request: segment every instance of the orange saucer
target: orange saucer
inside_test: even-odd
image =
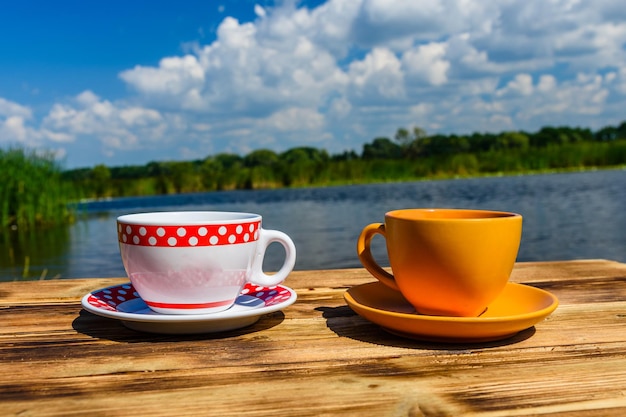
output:
[[[552,313],[558,306],[558,299],[549,292],[530,286],[510,282],[496,300],[490,304],[485,312],[478,317],[456,317],[419,315],[399,292],[393,290],[378,282],[374,282],[353,287],[343,294],[347,304],[358,314],[368,320],[381,326],[387,331],[405,337],[421,340],[445,342],[470,343],[491,341],[507,338],[538,323]]]

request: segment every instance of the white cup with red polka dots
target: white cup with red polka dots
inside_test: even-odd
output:
[[[226,310],[234,304],[243,286],[248,282],[267,287],[275,286],[281,283],[294,268],[296,256],[296,250],[293,242],[284,232],[263,229],[261,215],[248,213],[205,211],[181,211],[128,214],[117,218],[118,238],[123,265],[136,291],[149,307],[156,312],[166,314],[208,314]],[[285,261],[276,274],[267,275],[263,270],[263,260],[267,247],[274,242],[281,244],[285,251]]]

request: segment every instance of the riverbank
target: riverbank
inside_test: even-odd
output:
[[[584,172],[608,171],[619,170],[626,170],[626,164],[619,164],[621,165],[609,166],[573,167],[535,170],[525,171],[507,171],[491,173],[457,174],[447,174],[435,175],[427,177],[415,177],[396,180],[374,180],[366,182],[360,181],[340,181],[329,183],[312,184],[308,186],[314,187],[360,185],[395,183],[402,183],[422,181],[430,181],[462,179],[490,178],[505,177],[514,177],[531,175],[535,175]],[[285,187],[267,188],[268,189],[277,189]]]
[[[65,178],[81,191],[84,198],[145,196],[217,191],[270,189],[412,181],[514,175],[525,175],[534,173],[566,172],[603,169],[615,169],[626,165],[626,139],[609,143],[592,142],[572,143],[541,148],[529,148],[522,150],[493,150],[477,153],[465,153],[449,155],[438,155],[420,158],[376,159],[330,157],[322,151],[309,149],[310,156],[293,161],[285,159],[268,158],[266,162],[246,163],[246,158],[231,155],[230,160],[220,155],[198,161],[152,163],[145,167],[126,167],[110,168],[102,167],[65,174]]]

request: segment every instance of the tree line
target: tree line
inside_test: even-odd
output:
[[[104,165],[64,171],[62,177],[82,190],[85,196],[91,198],[163,194],[240,189],[253,189],[386,181],[398,181],[424,178],[524,172],[573,168],[617,166],[626,164],[626,121],[617,126],[608,126],[594,132],[590,129],[577,127],[544,127],[535,132],[511,131],[496,133],[473,133],[469,135],[429,135],[421,128],[399,128],[393,137],[378,137],[364,144],[360,153],[351,150],[331,155],[325,150],[312,147],[296,147],[280,153],[267,149],[259,149],[242,156],[230,153],[222,153],[191,161],[169,161],[151,162],[144,165],[109,167]]]
[[[325,150],[309,147],[298,147],[279,153],[262,148],[243,156],[224,152],[197,160],[151,162],[144,165],[109,167],[100,164],[92,168],[63,170],[52,154],[16,148],[0,149],[0,231],[26,230],[70,222],[75,218],[75,205],[80,199],[125,196],[133,196],[240,189],[251,189],[413,180],[425,178],[436,178],[602,167],[626,166],[626,121],[616,126],[608,126],[594,132],[587,128],[545,127],[536,132],[513,131],[497,133],[474,133],[470,135],[429,135],[420,128],[398,129],[393,137],[379,137],[363,145],[360,154],[352,150],[332,155]]]

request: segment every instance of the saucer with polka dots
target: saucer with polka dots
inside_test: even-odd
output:
[[[257,322],[263,315],[278,311],[294,303],[298,297],[293,289],[280,285],[272,287],[263,287],[252,284],[248,284],[243,288],[234,305],[229,310],[209,314],[187,315],[176,315],[162,314],[152,311],[139,296],[130,282],[97,290],[86,294],[81,301],[82,307],[87,311],[100,316],[120,320],[126,327],[138,331],[163,334],[196,334],[220,332],[237,329],[249,326]]]

